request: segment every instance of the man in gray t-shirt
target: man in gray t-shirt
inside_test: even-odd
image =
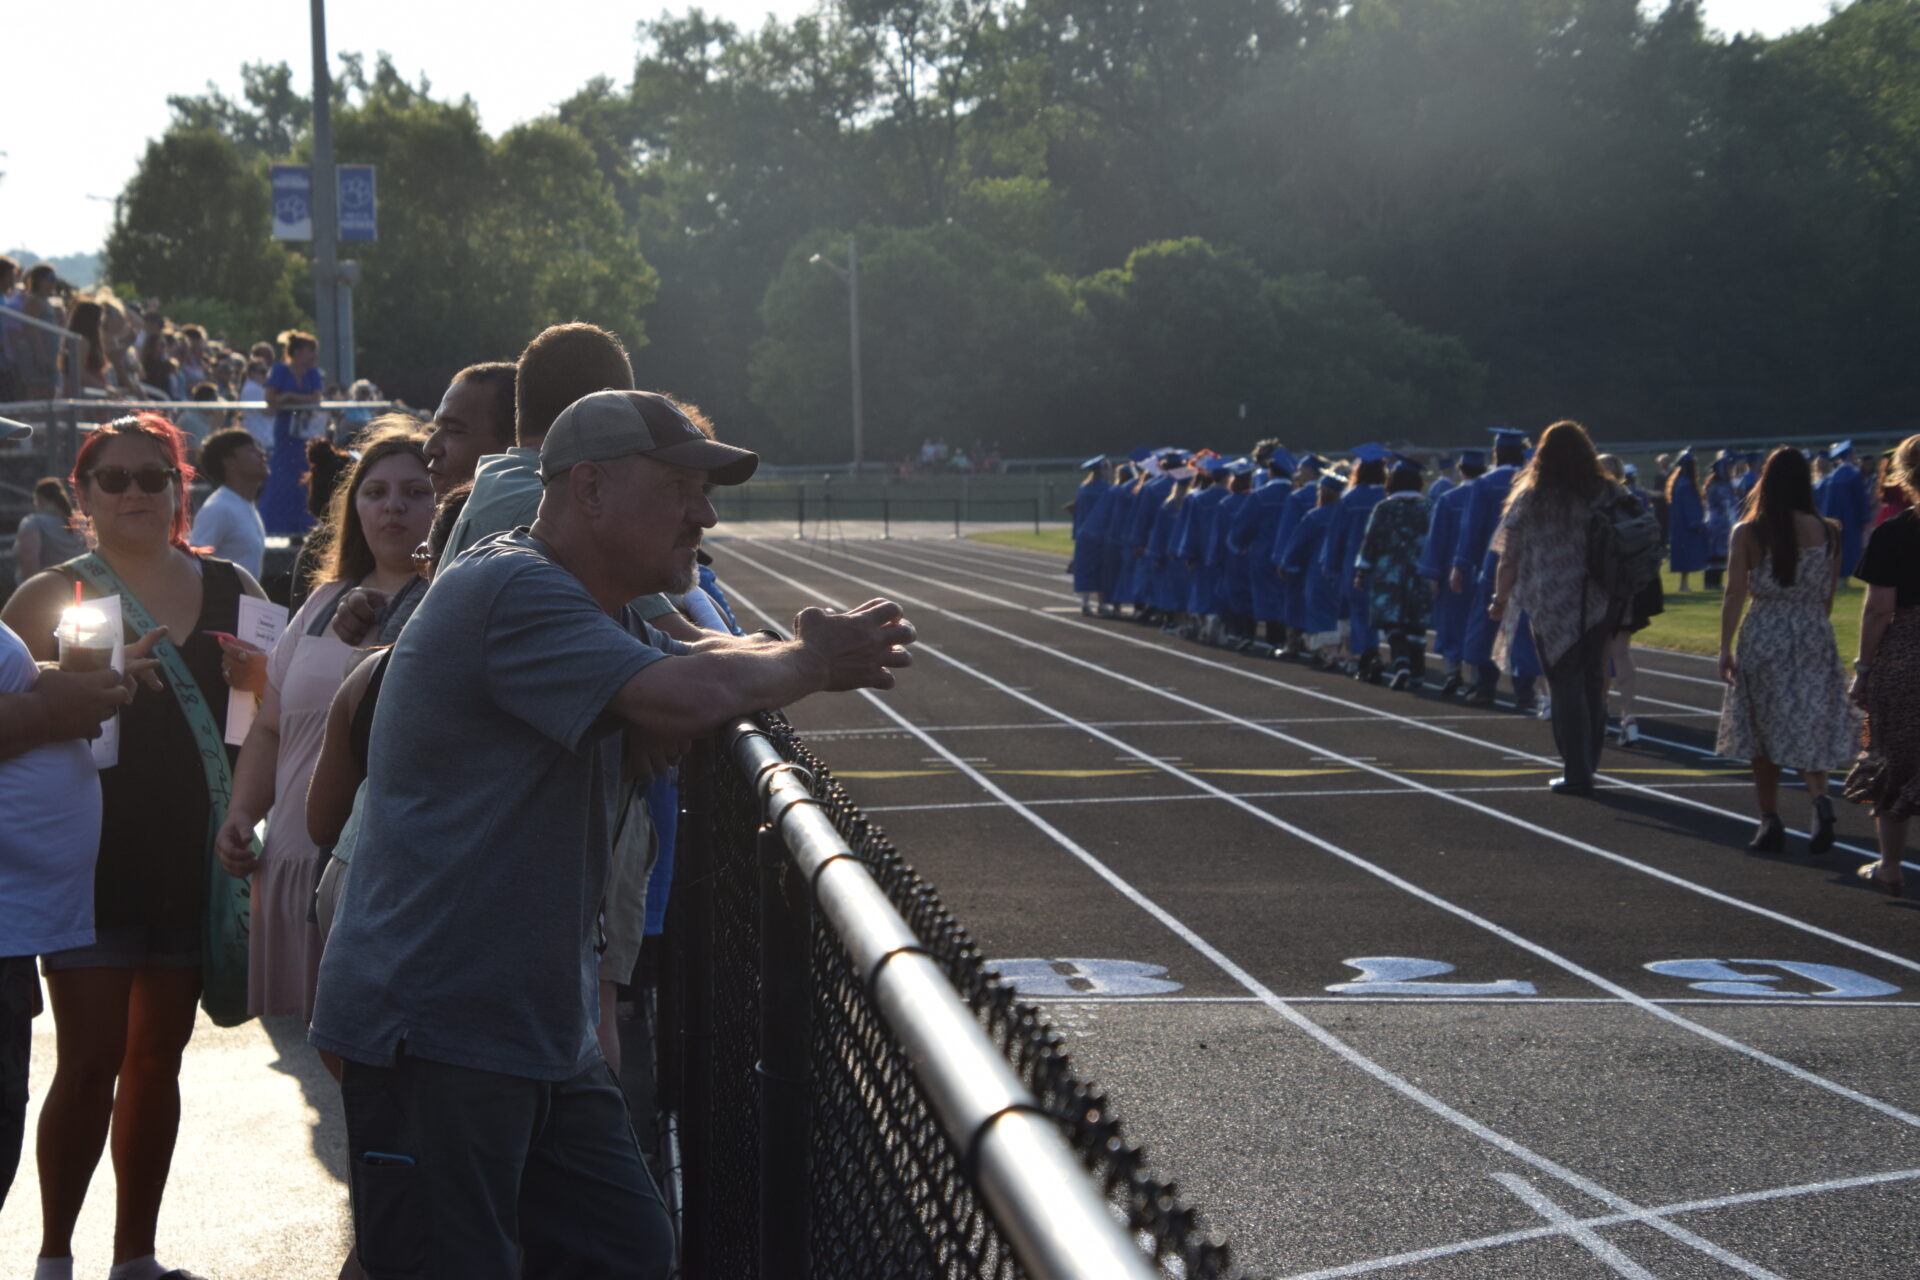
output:
[[[585,397],[561,413],[541,450],[542,501],[532,528],[490,536],[441,572],[393,650],[372,731],[363,819],[353,866],[321,967],[311,1042],[341,1057],[357,1246],[368,1273],[499,1280],[539,1274],[664,1276],[671,1264],[671,1230],[633,1139],[623,1098],[596,1045],[596,922],[605,888],[621,729],[635,733],[662,759],[732,717],[827,690],[890,687],[915,635],[894,603],[877,601],[845,614],[803,610],[789,642],[718,637],[688,647],[649,628],[625,603],[647,593],[689,589],[701,532],[717,523],[706,489],[745,480],[757,461],[751,453],[704,438],[665,396],[609,391]]]

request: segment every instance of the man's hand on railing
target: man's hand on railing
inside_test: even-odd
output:
[[[794,635],[827,665],[826,691],[843,691],[865,688],[891,689],[897,681],[892,669],[910,666],[913,659],[907,647],[916,641],[917,633],[896,602],[875,598],[844,614],[818,607],[804,609],[794,618]]]

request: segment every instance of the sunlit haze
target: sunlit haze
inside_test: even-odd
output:
[[[13,59],[6,81],[9,127],[0,143],[0,252],[19,246],[42,256],[98,251],[111,221],[112,201],[135,170],[147,140],[163,132],[169,120],[167,96],[200,93],[210,81],[237,97],[241,63],[287,61],[303,93],[310,85],[308,5],[290,2],[188,17],[176,6],[115,6],[110,46],[139,53],[137,69],[102,80],[89,74],[91,38],[78,28],[80,9],[38,1],[13,7],[6,22],[9,48],[38,53]],[[473,97],[486,128],[494,133],[548,111],[596,74],[625,82],[637,51],[635,23],[644,10],[596,0],[542,0],[534,7],[491,0],[328,0],[328,40],[332,52],[387,53],[410,79],[425,74],[437,95]],[[1830,0],[1705,0],[1708,24],[1721,31],[1774,35],[1825,19]],[[702,9],[743,26],[756,26],[770,15],[787,19],[813,8],[809,0],[703,0]],[[503,25],[499,32],[483,32],[490,19]]]

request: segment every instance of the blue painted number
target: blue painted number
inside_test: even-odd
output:
[[[1531,995],[1536,991],[1532,983],[1519,980],[1502,980],[1488,983],[1430,982],[1425,979],[1454,972],[1454,966],[1435,960],[1406,957],[1362,957],[1344,960],[1345,965],[1359,970],[1362,976],[1357,980],[1326,987],[1329,992],[1360,995],[1460,996]]]
[[[1804,961],[1687,959],[1647,963],[1646,968],[1661,975],[1691,980],[1692,989],[1719,995],[1771,998],[1863,999],[1898,994],[1900,988],[1847,968]],[[1781,973],[1745,972],[1734,968],[1735,964],[1772,969],[1810,982],[1821,988],[1812,992],[1780,989]]]
[[[1082,996],[1105,997],[1160,995],[1182,990],[1182,983],[1165,979],[1167,966],[1128,960],[1072,958],[1021,958],[992,961],[989,965],[1026,997],[1061,997]]]

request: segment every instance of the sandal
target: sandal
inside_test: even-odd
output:
[[[1861,865],[1855,872],[1858,879],[1870,887],[1878,889],[1889,897],[1898,899],[1903,897],[1903,879],[1884,879],[1879,874],[1880,863],[1876,861]]]

